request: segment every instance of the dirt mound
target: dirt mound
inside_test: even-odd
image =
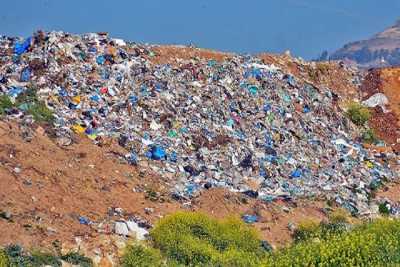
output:
[[[393,145],[397,150],[397,141],[400,136],[399,129],[400,107],[400,68],[384,68],[380,69],[372,69],[367,74],[360,89],[361,91],[363,100],[367,99],[377,93],[383,93],[389,99],[389,112],[384,112],[379,106],[372,110],[373,114],[370,124],[377,134],[377,135],[388,143]]]
[[[154,56],[149,58],[152,63],[157,64],[170,64],[174,65],[179,64],[180,61],[185,60],[196,59],[211,60],[215,60],[219,62],[223,61],[233,56],[233,55],[229,53],[225,53],[207,49],[198,48],[183,46],[174,46],[153,46],[152,50],[155,54]]]

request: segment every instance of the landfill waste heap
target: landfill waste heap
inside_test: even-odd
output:
[[[104,138],[116,138],[121,146],[127,150],[125,157],[127,163],[149,169],[158,174],[169,187],[173,198],[180,200],[195,197],[200,191],[215,187],[221,187],[267,201],[305,197],[321,198],[333,201],[356,214],[368,213],[371,190],[383,182],[393,180],[398,176],[381,154],[372,154],[357,141],[357,127],[346,118],[338,104],[338,97],[327,88],[318,88],[274,65],[265,64],[257,57],[237,55],[223,61],[195,59],[183,61],[176,65],[166,64],[155,64],[150,60],[154,53],[151,45],[141,45],[110,38],[105,34],[95,34],[73,35],[61,32],[38,32],[28,39],[0,37],[0,95],[7,95],[13,103],[19,95],[29,90],[34,90],[38,96],[54,114],[54,125],[57,143],[66,147],[73,142],[73,132],[85,135],[99,145]],[[26,114],[27,104],[6,109],[6,118],[15,120],[32,121],[32,117]],[[388,153],[384,157],[395,156]]]

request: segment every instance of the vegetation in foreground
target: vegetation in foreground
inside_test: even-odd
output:
[[[181,212],[162,219],[155,227],[151,233],[151,240],[146,243],[133,243],[127,246],[119,264],[124,267],[183,266],[216,266],[220,267],[253,266],[369,266],[400,266],[400,221],[386,218],[355,225],[351,225],[345,214],[336,213],[329,217],[329,221],[320,223],[306,222],[299,225],[293,235],[295,241],[291,246],[271,252],[266,247],[266,243],[261,241],[259,235],[255,229],[245,224],[238,219],[232,218],[220,221],[198,213],[185,213]],[[0,267],[11,266],[61,266],[61,260],[77,266],[87,267],[92,265],[91,260],[76,253],[56,256],[50,253],[36,252],[26,253],[18,246],[11,246],[0,251]]]
[[[265,250],[257,232],[237,219],[229,219],[222,222],[197,213],[179,213],[165,218],[159,222],[151,233],[152,239],[151,243],[131,245],[126,251],[122,259],[122,265],[126,267],[136,266],[285,266],[384,266],[400,264],[400,221],[388,219],[382,219],[353,226],[349,224],[347,218],[339,214],[332,216],[328,222],[303,224],[298,227],[294,234],[294,243],[289,247],[272,252]]]
[[[47,252],[37,251],[28,252],[23,250],[20,246],[16,245],[12,245],[7,247],[0,251],[0,267],[38,267],[47,266],[62,267],[62,261],[64,261],[75,266],[88,267],[92,267],[93,265],[92,260],[78,253],[72,252],[65,255],[56,255],[52,253]]]

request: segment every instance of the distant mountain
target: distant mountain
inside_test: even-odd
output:
[[[363,67],[375,67],[396,66],[400,66],[400,18],[396,23],[396,24],[366,40],[358,41],[347,44],[342,48],[330,55],[329,59],[334,60],[349,60],[354,62]],[[321,58],[322,60],[327,59],[326,53],[322,53],[325,58]]]

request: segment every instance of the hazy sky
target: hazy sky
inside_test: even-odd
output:
[[[400,16],[400,0],[200,0],[90,0],[1,0],[0,19],[0,35],[27,36],[37,29],[60,30],[76,33],[107,31],[113,36],[139,42],[177,44],[186,44],[193,43],[197,46],[227,51],[256,53],[261,51],[280,52],[290,49],[293,54],[307,58],[313,58],[326,49],[332,51],[353,40],[364,39],[394,23]]]

